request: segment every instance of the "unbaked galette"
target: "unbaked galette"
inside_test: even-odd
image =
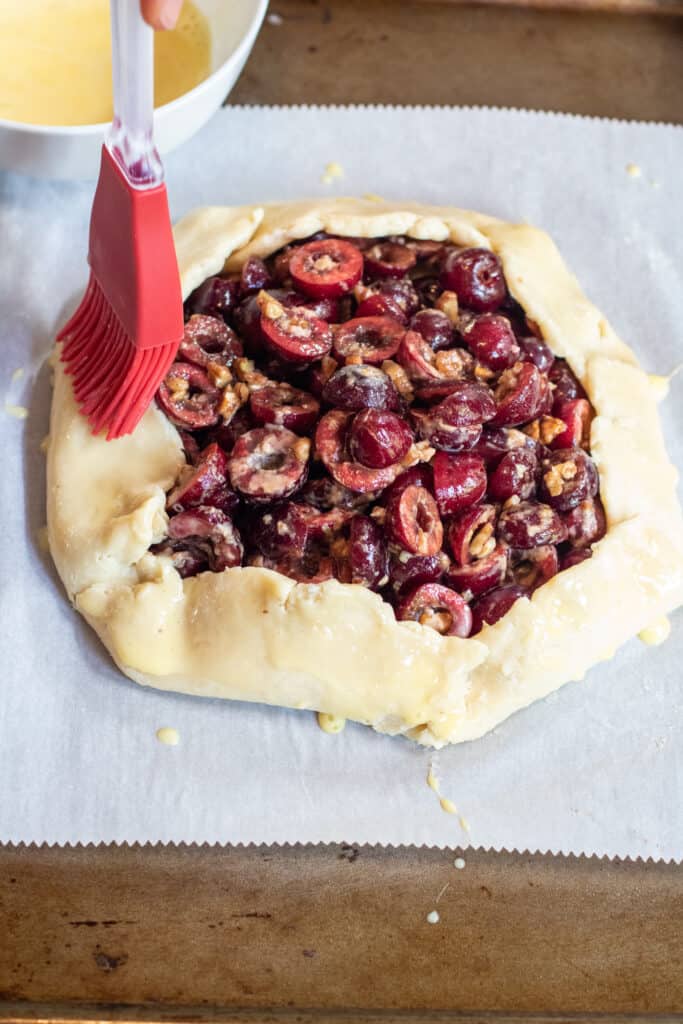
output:
[[[477,737],[514,711],[584,673],[683,600],[683,525],[675,491],[676,475],[663,446],[653,384],[599,312],[587,301],[546,234],[462,210],[355,199],[198,210],[177,225],[176,240],[187,314],[184,340],[155,402],[131,436],[112,442],[91,435],[76,408],[68,379],[57,363],[48,464],[49,537],[53,556],[69,594],[127,676],[158,688],[325,711],[435,746]]]

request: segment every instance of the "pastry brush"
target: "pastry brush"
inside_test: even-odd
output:
[[[100,173],[92,208],[89,239],[90,277],[86,292],[76,312],[58,335],[66,371],[73,376],[74,395],[94,434],[106,430],[108,440],[130,433],[139,421],[173,361],[183,332],[182,297],[162,165],[153,141],[153,32],[142,20],[138,0],[111,0],[114,120],[102,150]]]

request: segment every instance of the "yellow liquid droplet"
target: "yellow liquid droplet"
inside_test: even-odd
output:
[[[670,634],[671,630],[671,625],[669,620],[665,615],[644,629],[638,634],[639,638],[644,644],[655,646],[664,642]]]
[[[109,122],[113,117],[110,20],[108,0],[23,0],[20,4],[4,0],[0,5],[0,117],[25,123],[68,126]],[[155,107],[167,103],[188,91],[205,79],[211,71],[211,40],[209,24],[205,16],[190,0],[185,1],[176,29],[155,35]]]
[[[338,717],[318,711],[317,716],[318,724],[323,731],[329,734],[337,734],[343,731],[345,727],[346,719]]]
[[[178,745],[180,738],[178,731],[174,728],[170,727],[162,727],[157,730],[156,737],[162,744],[172,746]]]
[[[7,415],[16,419],[23,420],[27,418],[29,414],[28,410],[26,407],[6,402],[4,408]]]

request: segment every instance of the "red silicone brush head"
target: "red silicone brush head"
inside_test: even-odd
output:
[[[95,434],[106,428],[108,440],[131,432],[142,417],[175,356],[183,331],[182,296],[165,186],[161,184],[145,190],[132,188],[107,148],[103,147],[101,168],[91,216],[89,261],[91,268],[90,280],[79,308],[57,337],[62,344],[61,357],[73,379],[74,395]]]

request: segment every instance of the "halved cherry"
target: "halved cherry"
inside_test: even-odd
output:
[[[544,396],[544,379],[535,364],[528,362],[518,362],[502,373],[494,394],[497,410],[491,422],[492,426],[516,426],[527,422],[539,414]]]
[[[555,400],[560,399],[566,399],[587,398],[586,392],[567,362],[561,359],[555,359],[553,364],[548,373],[549,379],[554,388],[553,392]]]
[[[178,432],[182,442],[184,453],[188,462],[193,466],[198,464],[200,457],[201,450],[200,445],[195,435],[189,431],[178,428]]]
[[[356,515],[350,521],[348,543],[341,545],[345,549],[344,556],[338,563],[337,577],[343,582],[361,585],[374,590],[388,583],[388,560],[386,544],[382,530],[372,518],[362,515]]]
[[[438,582],[449,567],[450,562],[446,554],[442,550],[431,556],[416,555],[397,547],[393,547],[390,551],[389,573],[391,589],[397,595],[401,595],[423,583]]]
[[[478,502],[485,496],[487,479],[484,461],[479,457],[470,453],[454,454],[438,450],[432,462],[434,477],[434,489],[439,510],[442,515],[451,515]]]
[[[363,465],[373,468],[385,468],[403,459],[410,449],[413,442],[413,433],[405,420],[390,411],[370,408],[357,413],[351,424],[348,438],[349,452],[352,458]]]
[[[554,356],[552,352],[545,342],[540,338],[533,335],[523,335],[516,338],[522,351],[521,360],[533,362],[542,373],[547,373],[554,362]]]
[[[598,490],[599,479],[597,469],[592,459],[583,449],[575,447],[548,452],[542,459],[541,468],[540,495],[554,508],[560,511],[568,511],[586,499],[594,497]]]
[[[285,382],[275,384],[270,384],[251,392],[249,402],[254,417],[259,424],[272,423],[283,426],[297,433],[306,434],[313,426],[317,420],[321,404],[308,392],[298,389]]]
[[[308,507],[292,501],[285,501],[255,516],[250,523],[249,540],[260,552],[270,558],[278,558],[288,555],[302,556],[309,541],[308,522],[307,512],[313,511]]]
[[[605,512],[599,497],[584,499],[576,506],[562,515],[568,532],[568,539],[573,548],[587,547],[598,541],[605,535],[607,527]]]
[[[433,410],[434,416],[448,426],[462,426],[474,424],[482,424],[492,419],[496,413],[496,407],[489,389],[483,385],[475,382],[461,381]]]
[[[376,242],[364,252],[364,267],[367,278],[371,280],[386,278],[402,278],[416,265],[416,254],[405,245],[390,241]]]
[[[336,509],[345,510],[363,510],[377,497],[374,493],[361,494],[348,489],[329,477],[325,476],[317,479],[309,479],[304,486],[300,494],[300,500],[320,510],[327,511]]]
[[[353,414],[339,410],[333,410],[321,418],[316,429],[315,442],[315,449],[328,471],[337,482],[353,491],[364,493],[380,491],[394,480],[403,468],[400,463],[381,469],[371,469],[351,460],[347,452],[347,434]]]
[[[244,551],[240,536],[230,517],[220,510],[209,506],[201,506],[195,509],[186,510],[170,518],[168,526],[168,535],[173,542],[186,541],[201,545],[206,551],[210,570],[220,572],[225,569],[241,565]]]
[[[261,291],[262,289],[266,289],[273,283],[270,272],[264,261],[260,258],[252,255],[247,259],[242,267],[240,279],[240,294],[246,295]]]
[[[559,561],[557,549],[554,545],[543,545],[526,550],[512,549],[510,557],[510,570],[514,582],[533,592],[559,572]]]
[[[295,285],[299,290],[312,297],[337,297],[349,292],[361,278],[363,270],[363,257],[359,249],[348,241],[336,238],[327,238],[303,244],[294,250],[289,261],[289,272]]]
[[[427,412],[412,407],[411,412],[411,419],[420,438],[429,442],[430,445],[441,450],[455,452],[467,450],[473,448],[481,434],[481,424],[474,424],[458,426],[451,425],[438,418],[433,409]]]
[[[567,538],[567,529],[558,513],[547,504],[531,501],[522,501],[504,508],[499,518],[497,533],[499,538],[513,548],[528,549],[539,546],[560,543]]]
[[[253,503],[261,503],[275,501],[289,496],[303,484],[307,475],[310,441],[281,426],[271,425],[249,431],[237,440],[229,460],[229,472],[232,486],[235,490]]]
[[[408,238],[404,244],[415,253],[417,260],[421,263],[437,263],[444,258],[446,251],[445,243],[432,240],[425,240]]]
[[[190,295],[186,303],[186,310],[192,314],[202,314],[225,319],[229,316],[238,302],[240,286],[239,276],[234,275],[229,277],[214,276],[207,279]]]
[[[409,330],[403,334],[396,356],[397,360],[403,367],[410,378],[414,380],[421,380],[438,379],[444,376],[437,368],[435,364],[435,353],[426,340],[416,331]]]
[[[472,627],[472,614],[470,608],[461,595],[447,587],[436,583],[429,583],[420,586],[406,594],[399,602],[396,609],[396,616],[399,621],[415,621],[436,631],[445,636],[457,636],[463,638],[469,637]]]
[[[349,411],[360,411],[364,409],[380,409],[395,412],[401,408],[401,399],[389,376],[377,367],[364,364],[350,364],[337,369],[323,386],[322,397],[329,404],[337,408]]]
[[[167,509],[177,512],[200,506],[216,506],[226,512],[232,512],[238,503],[237,495],[227,487],[227,474],[228,460],[223,450],[215,443],[210,443],[200,454],[196,466],[186,466],[180,481],[169,494],[167,500]]]
[[[386,316],[355,318],[334,327],[334,354],[340,361],[352,357],[358,357],[365,363],[377,365],[391,358],[397,352],[405,334],[403,327],[393,318]]]
[[[501,265],[495,254],[488,249],[470,248],[449,253],[444,262],[440,280],[442,287],[456,292],[460,303],[477,312],[488,312],[496,310],[502,303],[506,296],[506,284]]]
[[[472,608],[472,626],[471,635],[478,634],[484,625],[493,625],[506,614],[517,600],[524,597],[529,597],[528,592],[523,586],[516,584],[509,584],[490,591],[473,603]]]
[[[222,394],[221,390],[214,386],[205,372],[198,367],[187,363],[176,362],[170,368],[157,393],[157,400],[168,417],[176,425],[194,430],[211,426],[218,422],[219,416],[218,408]]]
[[[443,527],[436,502],[426,488],[412,485],[392,497],[388,503],[385,528],[389,537],[404,549],[412,553],[427,556],[436,554],[441,549],[443,540]]]
[[[491,427],[487,425],[483,430],[481,438],[472,450],[489,464],[495,465],[508,452],[526,448],[531,451],[539,452],[539,443],[522,431],[512,428],[503,428]]]
[[[151,546],[149,551],[154,555],[167,557],[171,559],[173,566],[183,579],[194,576],[209,569],[209,556],[207,543],[195,545],[188,541],[171,541],[167,540]]]
[[[268,344],[278,357],[289,362],[308,363],[319,359],[328,354],[332,346],[332,333],[328,324],[317,318],[308,310],[301,307],[286,307],[265,292],[261,292],[257,297],[257,303],[261,312],[261,329]]]
[[[230,367],[234,359],[243,355],[243,347],[233,330],[221,320],[211,316],[197,314],[192,316],[185,325],[183,338],[178,349],[178,356],[183,359],[205,369],[211,362]]]
[[[456,514],[451,521],[448,528],[448,538],[449,546],[457,565],[463,566],[489,555],[496,546],[495,532],[497,513],[495,506],[488,504],[472,506]]]
[[[498,544],[485,556],[462,566],[451,566],[444,576],[445,583],[463,595],[468,600],[478,597],[503,583],[507,573],[509,548],[504,544]]]
[[[484,366],[496,371],[503,370],[511,366],[520,357],[520,347],[507,317],[493,313],[484,313],[469,322],[462,334],[464,340],[480,363]]]
[[[592,413],[590,403],[585,399],[564,399],[560,398],[554,400],[553,409],[553,416],[563,421],[566,425],[566,429],[556,436],[551,442],[550,447],[554,449],[563,449],[578,446],[587,448],[589,444]]]
[[[422,309],[415,314],[410,323],[410,330],[418,332],[434,351],[451,347],[454,343],[454,329],[451,320],[441,311],[437,309]]]
[[[356,317],[361,318],[379,316],[388,316],[396,320],[404,326],[407,324],[407,318],[400,303],[395,300],[391,295],[385,295],[377,292],[369,295],[359,303],[356,309]]]
[[[392,484],[386,489],[380,501],[385,505],[409,486],[424,487],[434,496],[433,471],[431,465],[423,462],[400,473]]]
[[[535,496],[540,470],[540,464],[538,456],[533,448],[520,447],[507,452],[490,474],[488,485],[488,494],[495,501],[504,502],[513,497],[517,497],[521,500],[526,500]]]

